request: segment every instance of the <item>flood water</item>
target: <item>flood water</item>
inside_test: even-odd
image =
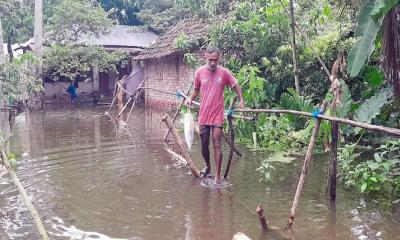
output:
[[[325,197],[326,173],[328,156],[315,155],[309,171],[304,190],[296,215],[293,230],[289,232],[284,231],[302,165],[303,156],[291,163],[273,163],[276,170],[272,172],[273,181],[267,184],[258,182],[259,177],[255,170],[262,159],[269,157],[267,152],[253,151],[244,146],[237,147],[246,155],[240,159],[234,158],[231,166],[229,187],[221,188],[210,187],[189,175],[187,169],[178,167],[173,158],[165,152],[162,140],[166,129],[160,120],[161,114],[139,109],[134,112],[128,127],[119,125],[104,114],[106,108],[83,107],[72,109],[63,107],[48,110],[44,113],[36,112],[17,116],[11,148],[17,154],[18,166],[17,173],[43,221],[51,239],[231,239],[235,233],[242,232],[252,239],[294,239],[298,240],[321,239],[385,239],[389,240],[400,239],[400,205],[384,205],[373,199],[339,187],[335,214]],[[39,239],[31,219],[8,175],[0,177],[0,210],[4,216],[0,216],[0,239]],[[255,208],[262,201],[272,231],[266,235],[262,234]],[[200,169],[202,162],[197,139],[192,149],[191,155]],[[225,145],[224,150],[226,161],[227,149]]]

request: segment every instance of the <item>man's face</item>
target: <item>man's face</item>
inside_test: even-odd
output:
[[[205,55],[207,62],[207,64],[209,68],[211,71],[215,71],[217,68],[219,61],[219,57],[220,57],[218,52],[214,52],[212,53],[206,53]]]

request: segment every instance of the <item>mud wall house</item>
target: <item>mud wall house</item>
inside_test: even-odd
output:
[[[93,36],[89,37],[84,37],[79,40],[82,45],[93,46],[102,46],[110,51],[122,51],[128,53],[128,65],[124,68],[119,70],[119,79],[124,75],[128,75],[133,72],[137,73],[135,78],[130,78],[130,81],[141,82],[145,76],[140,71],[144,71],[134,58],[136,56],[145,49],[155,42],[158,37],[159,36],[149,31],[138,31],[136,27],[119,25],[115,25],[110,29],[109,33],[98,37]],[[86,95],[90,95],[95,92],[104,96],[109,96],[113,94],[115,85],[118,75],[113,72],[100,72],[96,69],[92,69],[91,74],[91,81],[87,81],[79,82],[78,94],[82,96]],[[50,79],[46,79],[45,84],[45,99],[48,101],[53,101],[56,99],[68,100],[68,97],[65,90],[71,82],[65,81],[61,81],[56,83]],[[34,43],[32,39],[19,47],[25,51],[32,51]],[[127,85],[135,85],[135,83],[128,82]]]
[[[150,47],[141,52],[135,59],[140,60],[144,66],[145,82],[145,86],[154,89],[159,89],[171,93],[175,93],[178,89],[186,92],[193,81],[196,68],[191,66],[184,61],[184,53],[177,48],[175,41],[176,38],[184,34],[189,39],[201,41],[206,36],[208,28],[208,24],[198,21],[184,21],[171,28]],[[146,106],[154,109],[163,110],[175,107],[180,101],[173,95],[152,90],[146,90],[145,95],[145,102]],[[194,49],[193,53],[198,59],[202,59],[203,53],[200,49]]]

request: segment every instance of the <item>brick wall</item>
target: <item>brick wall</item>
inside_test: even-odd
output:
[[[182,54],[175,54],[159,59],[150,59],[145,61],[145,74],[147,77],[146,82],[146,86],[151,88],[158,89],[172,93],[175,93],[177,89],[182,90],[186,92],[191,83],[194,79],[195,68],[191,67],[183,61],[183,57]],[[177,104],[181,101],[172,95],[167,94],[146,89],[145,96],[146,107],[151,107],[152,109],[165,110],[175,108]]]

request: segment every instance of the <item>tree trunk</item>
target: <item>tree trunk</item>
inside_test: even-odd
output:
[[[0,50],[0,64],[4,62],[4,52],[3,41],[4,43],[3,39],[3,35],[2,22],[1,15],[0,18],[0,41],[1,45]]]
[[[296,92],[300,95],[300,91],[299,74],[298,66],[296,49],[295,26],[294,13],[293,0],[290,0],[290,11],[291,25],[291,29],[292,37],[291,41],[293,56],[293,62],[294,70],[293,68],[294,75]]]
[[[7,48],[9,57],[9,61],[12,62],[13,60],[13,56],[14,58],[13,54],[12,45],[13,32],[14,31],[10,30],[8,35],[7,42]]]
[[[400,27],[399,21],[398,19],[400,15],[400,7],[398,6],[392,9],[385,17],[383,23],[384,28],[382,41],[383,61],[383,65],[386,81],[393,83],[393,90],[397,103],[400,103],[400,35],[399,31]]]
[[[41,61],[42,59],[42,50],[43,38],[43,19],[42,4],[42,0],[35,0],[35,10],[34,15],[35,13],[34,20],[34,52],[36,57]]]
[[[41,0],[35,0],[34,19],[34,53],[36,57],[39,61],[36,65],[35,74],[38,79],[42,79],[42,55],[43,33],[43,1]],[[34,99],[30,99],[34,101],[35,108],[44,109],[43,100],[43,96],[41,93],[40,96],[33,96]]]

